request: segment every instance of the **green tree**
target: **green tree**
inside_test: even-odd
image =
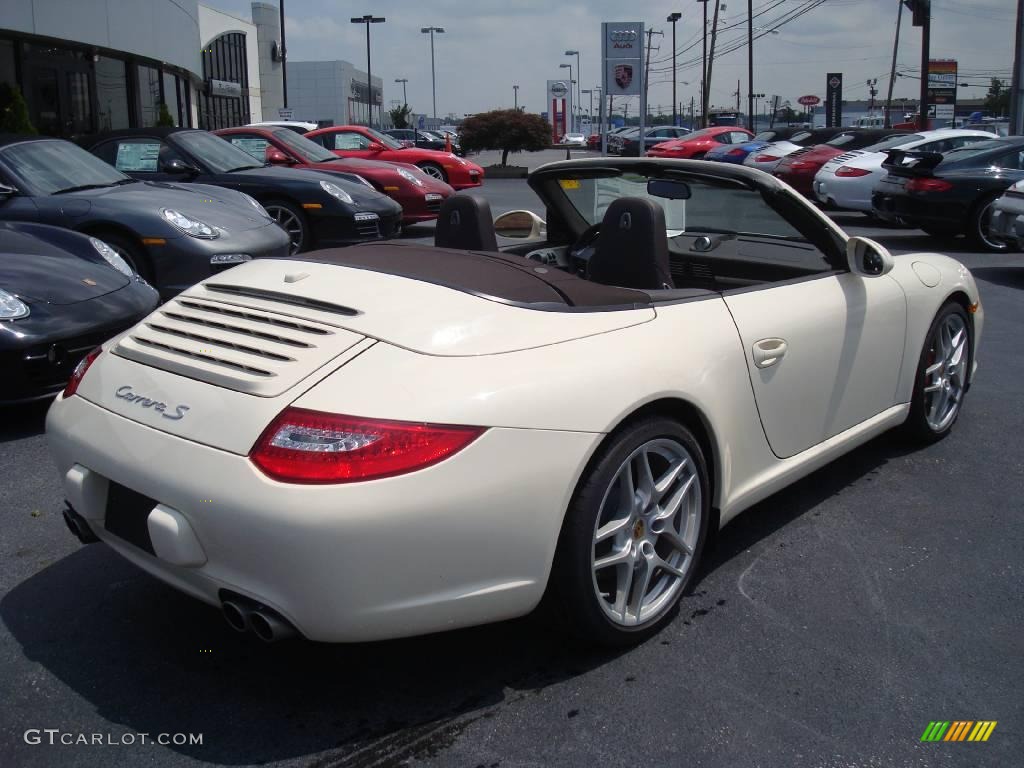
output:
[[[502,150],[501,166],[506,166],[509,152],[538,151],[547,148],[552,142],[551,127],[545,119],[535,114],[530,114],[512,109],[505,109],[475,114],[465,119],[461,127],[460,143],[463,150],[468,152],[485,150]]]
[[[407,104],[403,104],[388,111],[392,123],[395,128],[406,128],[410,127],[409,122],[409,117],[411,113],[411,109]]]
[[[156,125],[162,127],[175,127],[175,122],[166,104],[161,101],[159,108],[159,112]]]
[[[1010,105],[1010,90],[1004,82],[998,78],[992,78],[985,100],[985,109],[989,111],[993,116],[1001,116],[1008,113]]]
[[[0,133],[30,134],[34,136],[37,132],[29,117],[27,105],[18,87],[8,83],[0,83]]]

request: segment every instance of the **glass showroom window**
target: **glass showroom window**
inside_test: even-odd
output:
[[[138,76],[139,100],[140,109],[139,122],[141,127],[151,127],[156,125],[159,115],[159,105],[161,100],[160,75],[157,69],[142,65],[137,66]]]
[[[99,130],[113,130],[131,127],[129,103],[125,63],[120,60],[101,56],[95,65],[95,74]]]

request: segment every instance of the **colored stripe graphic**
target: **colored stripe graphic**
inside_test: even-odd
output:
[[[930,721],[920,738],[921,742],[936,742],[940,741],[955,742],[969,741],[976,742],[987,741],[997,724],[997,721]]]

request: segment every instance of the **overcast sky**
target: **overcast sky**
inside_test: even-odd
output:
[[[349,17],[372,13],[388,20],[372,27],[373,72],[384,79],[384,106],[403,96],[395,78],[408,77],[408,102],[415,112],[430,112],[431,87],[429,38],[419,28],[432,25],[447,30],[435,38],[438,116],[476,112],[513,105],[513,84],[519,84],[519,103],[535,113],[545,109],[545,81],[568,75],[559,65],[576,62],[562,53],[567,49],[580,50],[583,89],[600,85],[600,22],[638,20],[666,34],[652,37],[650,105],[671,111],[671,25],[664,20],[673,10],[683,13],[677,27],[678,99],[686,103],[699,93],[702,5],[694,0],[653,0],[624,11],[620,0],[364,0],[355,3],[332,0],[286,0],[287,40],[290,60],[347,60],[365,70],[365,26],[350,24]],[[820,0],[753,0],[756,27],[779,29],[754,42],[755,70],[754,91],[793,100],[806,93],[824,97],[826,71],[844,72],[844,99],[868,98],[867,78],[878,78],[879,98],[884,99],[888,84],[898,0],[827,0],[781,27],[779,22]],[[933,0],[931,56],[958,59],[961,80],[986,86],[959,89],[967,97],[984,97],[990,75],[1008,78],[1012,67],[1016,3],[1012,0]],[[746,1],[724,0],[719,25],[718,51],[741,47],[714,59],[711,100],[712,106],[735,106],[736,83],[740,78],[744,104],[746,92]],[[897,69],[916,76],[920,63],[920,29],[910,26],[910,13],[904,13]],[[248,0],[200,0],[205,4],[248,19],[250,15]],[[914,97],[919,87],[917,79],[897,78],[894,97]],[[709,18],[715,9],[713,0],[708,5]]]

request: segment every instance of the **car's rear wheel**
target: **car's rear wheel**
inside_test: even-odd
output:
[[[447,174],[441,166],[435,163],[426,162],[418,164],[418,167],[428,175],[446,183],[448,180]]]
[[[967,388],[972,362],[972,339],[968,315],[959,303],[949,302],[940,309],[930,328],[919,360],[910,411],[905,427],[909,435],[926,442],[937,440],[948,434],[959,415]]]
[[[153,272],[151,264],[141,245],[129,237],[119,233],[103,232],[95,236],[107,243],[112,249],[119,254],[137,274],[149,283],[153,284]]]
[[[659,630],[670,618],[697,570],[710,514],[707,470],[699,444],[688,429],[670,418],[650,417],[629,424],[615,432],[590,466],[570,504],[559,542],[551,586],[570,631],[584,641],[606,645],[626,645],[641,642]]]
[[[291,202],[273,200],[264,203],[264,207],[277,224],[287,233],[291,241],[289,252],[293,254],[307,250],[309,246],[309,229],[307,220],[303,212]]]
[[[971,213],[968,234],[973,241],[984,250],[992,252],[1003,252],[1009,250],[1008,244],[995,239],[990,232],[990,227],[993,210],[998,195],[990,195],[977,203]]]

